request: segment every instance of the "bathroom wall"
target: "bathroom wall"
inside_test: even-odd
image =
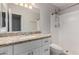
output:
[[[53,43],[58,44],[59,44],[59,28],[56,28],[55,25],[57,25],[56,22],[57,17],[56,19],[57,14],[53,14],[53,16],[52,14],[50,18],[51,24],[50,22],[51,28],[52,40]]]
[[[51,16],[49,9],[50,11],[50,5],[49,4],[45,4],[41,3],[39,7],[40,7],[40,20],[39,21],[40,25],[39,28],[40,26],[40,31],[45,34],[50,33],[50,14]]]
[[[38,31],[37,26],[37,20],[39,17],[39,11],[38,13],[33,11],[30,9],[19,6],[12,4],[8,4],[8,7],[11,11],[11,13],[22,15],[21,22],[21,28],[22,32],[27,32]]]
[[[79,7],[78,9],[79,5],[76,6],[75,6],[66,10],[65,10],[61,12],[62,14],[60,16],[61,26],[59,30],[60,34],[59,32],[59,42],[61,47],[64,47],[62,48],[69,51],[69,54],[79,54]],[[72,10],[73,8],[73,12]],[[75,9],[74,10],[74,8],[75,8]],[[70,10],[71,10],[71,11],[70,12]]]

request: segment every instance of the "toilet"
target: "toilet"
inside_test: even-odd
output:
[[[51,44],[50,47],[50,55],[67,55],[67,54],[64,50],[64,49],[59,46],[55,44]]]

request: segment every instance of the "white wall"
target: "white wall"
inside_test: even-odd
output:
[[[51,28],[52,40],[53,43],[58,44],[59,44],[59,28],[55,28],[56,22],[55,20],[57,19],[56,16],[58,15],[54,14],[50,16],[52,17],[50,18],[51,22],[50,20],[51,24],[50,22]]]
[[[22,15],[21,23],[22,21],[21,26],[21,28],[23,32],[38,31],[37,30],[37,22],[36,22],[39,16],[39,13],[36,13],[29,9],[18,6],[11,4],[10,5],[9,3],[8,8],[10,8],[12,13],[18,14]]]
[[[61,24],[60,33],[59,32],[60,38],[59,37],[60,40],[60,44],[65,50],[69,50],[69,53],[72,54],[79,54],[79,11],[74,11],[70,12],[60,15]]]
[[[50,15],[51,15],[49,11],[49,5],[47,4],[40,4],[40,21],[39,19],[40,25],[40,31],[43,33],[50,33]]]

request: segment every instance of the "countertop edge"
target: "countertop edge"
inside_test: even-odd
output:
[[[42,39],[51,37],[51,35],[48,36],[40,37],[28,40],[26,40],[15,42],[10,43],[6,44],[1,44],[0,47],[11,46],[9,45],[14,45],[26,42],[29,42]]]

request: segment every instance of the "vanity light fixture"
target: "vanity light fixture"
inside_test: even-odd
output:
[[[28,4],[24,4],[24,7],[28,8]]]
[[[24,4],[23,3],[19,3],[20,6],[24,6]]]
[[[35,5],[35,3],[32,3],[32,5]]]
[[[18,5],[20,3],[15,3],[15,5]]]
[[[32,5],[29,5],[29,9],[32,9]]]
[[[33,3],[14,3],[17,5],[27,8],[32,9],[35,4]]]

